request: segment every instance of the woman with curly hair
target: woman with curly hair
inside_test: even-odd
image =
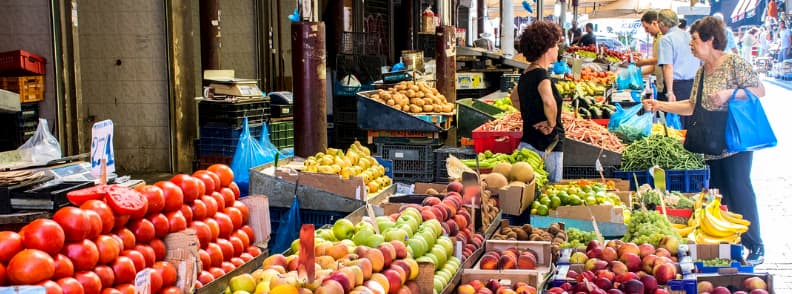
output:
[[[550,78],[547,69],[558,57],[558,44],[562,39],[561,29],[557,24],[546,21],[536,21],[525,28],[521,35],[520,42],[520,50],[530,64],[519,78],[517,86],[512,92],[510,97],[513,104],[520,111],[523,122],[523,134],[518,148],[527,148],[536,152],[541,156],[545,157],[545,168],[549,174],[549,180],[556,183],[562,179],[564,130],[561,119],[561,110],[562,100],[553,82]],[[551,146],[550,155],[545,156],[545,152]]]

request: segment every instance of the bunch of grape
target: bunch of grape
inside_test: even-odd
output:
[[[702,261],[704,266],[713,267],[723,267],[728,266],[732,263],[730,259],[726,259],[716,258],[718,259],[700,260],[701,261]]]
[[[567,228],[567,242],[561,244],[561,248],[571,248],[586,247],[590,241],[596,239],[596,233],[594,232],[583,231],[575,228]]]
[[[670,223],[663,215],[656,211],[652,210],[642,211],[641,210],[633,212],[633,213],[627,227],[627,231],[623,239],[624,242],[632,242],[636,244],[648,243],[658,248],[659,240],[666,236],[672,236],[680,240],[680,237],[676,231],[672,227]]]

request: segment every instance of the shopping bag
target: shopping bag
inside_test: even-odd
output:
[[[639,115],[639,113],[642,108],[642,104],[637,104],[624,110],[618,102],[616,105],[617,110],[611,117],[608,127],[609,131],[621,139],[626,142],[632,142],[634,141],[650,135],[653,118],[653,115],[650,111]]]
[[[274,158],[277,152],[280,159],[287,158],[284,153],[279,150],[270,140],[270,134],[268,129],[267,124],[262,124],[261,136],[258,142],[266,154],[271,154]]]
[[[728,152],[733,152],[754,151],[770,147],[776,146],[777,142],[776,138],[758,97],[748,90],[743,88],[734,90],[733,95],[728,104],[728,113],[725,132],[725,139]],[[747,99],[734,99],[739,90],[745,91]]]
[[[299,234],[302,224],[300,216],[299,200],[297,199],[296,193],[292,204],[288,211],[280,218],[277,230],[274,238],[271,238],[274,242],[271,247],[271,252],[276,253],[282,253],[289,249],[293,241],[299,238]]]
[[[641,69],[633,63],[631,63],[626,70],[622,70],[617,76],[616,80],[617,90],[625,90],[630,89],[635,90],[639,90],[643,89],[643,79]]]
[[[247,116],[243,120],[243,130],[238,141],[234,155],[232,159],[231,168],[234,173],[236,182],[239,187],[241,196],[248,196],[249,174],[249,169],[253,167],[268,163],[274,161],[274,154],[265,152],[264,150],[254,137],[250,135]]]
[[[37,128],[33,136],[27,140],[24,144],[20,146],[17,150],[22,151],[22,157],[27,161],[38,163],[45,163],[54,160],[60,159],[62,156],[60,144],[56,138],[50,133],[46,119],[40,118]]]

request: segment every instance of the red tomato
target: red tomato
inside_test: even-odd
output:
[[[194,289],[199,289],[203,287],[203,283],[202,283],[199,281],[195,281],[193,284]]]
[[[235,197],[238,200],[240,197],[240,190],[238,186],[235,182],[231,182],[228,186],[228,188],[232,189],[234,191]]]
[[[215,278],[216,279],[222,276],[226,273],[222,268],[218,267],[211,267],[209,271]]]
[[[62,289],[64,294],[84,294],[84,289],[82,285],[78,280],[72,277],[68,277],[62,278],[56,281]]]
[[[53,215],[53,220],[59,224],[63,230],[65,234],[66,241],[77,241],[85,239],[88,233],[91,228],[90,221],[84,211],[80,208],[67,206],[60,209]]]
[[[159,293],[163,285],[162,275],[161,275],[159,271],[154,270],[150,270],[150,286],[151,292],[149,293]]]
[[[196,199],[193,203],[191,207],[191,208],[193,215],[193,220],[204,220],[206,217],[207,212],[207,208],[205,202],[201,199]]]
[[[54,261],[50,255],[43,251],[34,249],[25,249],[16,254],[9,262],[6,269],[6,275],[8,282],[12,285],[32,285],[51,278],[55,272]]]
[[[182,211],[181,212],[185,219],[188,224],[192,222],[193,220],[193,215],[191,207],[187,205],[183,205],[180,211]]]
[[[105,200],[114,212],[119,215],[130,215],[130,217],[135,219],[143,217],[147,213],[148,205],[147,198],[140,193],[127,187],[117,185],[113,185],[108,188],[108,192]]]
[[[247,252],[243,252],[240,256],[240,258],[246,262],[248,262],[254,258],[251,254]]]
[[[195,172],[192,176],[204,182],[205,189],[205,193],[209,194],[215,191],[219,188],[219,177],[217,177],[218,183],[215,182],[215,178],[211,176],[211,172],[204,170],[200,170]]]
[[[121,294],[123,293],[119,290],[114,288],[104,288],[101,293],[102,294]],[[156,292],[151,292],[154,293]]]
[[[163,287],[175,285],[177,280],[177,272],[176,268],[173,264],[166,261],[161,261],[156,263],[153,267],[153,269],[159,272],[162,277],[163,283]]]
[[[198,281],[204,284],[207,284],[214,280],[215,278],[212,274],[205,270],[202,270],[198,278]]]
[[[207,247],[206,251],[210,254],[209,255],[211,260],[211,266],[214,267],[220,267],[224,259],[223,252],[222,248],[216,243],[210,243]]]
[[[103,200],[106,196],[107,192],[105,191],[107,186],[103,185],[99,185],[91,187],[68,192],[66,196],[68,200],[72,203],[77,206],[81,206],[85,202],[89,200]]]
[[[121,253],[121,256],[125,256],[132,260],[135,266],[136,272],[142,271],[145,267],[146,263],[145,262],[145,258],[141,252],[134,250],[126,250]]]
[[[166,215],[169,221],[169,232],[173,233],[174,232],[178,232],[183,230],[186,229],[187,223],[185,218],[181,212],[182,211],[171,211],[173,212],[168,212]]]
[[[115,276],[114,272],[112,268],[106,265],[99,265],[94,269],[94,273],[100,278],[101,282],[102,288],[111,288],[114,284],[114,280]]]
[[[102,287],[102,282],[100,278],[97,274],[92,271],[83,271],[75,273],[74,277],[83,285],[84,293],[87,294],[100,294]]]
[[[29,224],[23,227],[20,232],[21,239],[24,246],[29,249],[39,249],[51,255],[57,254],[63,247],[65,240],[65,233],[58,223],[52,220],[44,219],[36,219]]]
[[[86,239],[93,239],[97,237],[101,232],[103,228],[103,222],[99,214],[94,211],[90,210],[83,210],[87,217],[89,221],[89,229],[86,235]]]
[[[228,261],[224,261],[223,263],[222,261],[221,268],[227,273],[228,273],[232,271],[237,267],[232,264],[232,263]]]
[[[225,200],[222,193],[218,192],[215,192],[210,195],[210,196],[214,198],[217,204],[217,212],[222,212],[225,207]]]
[[[238,257],[242,254],[240,253],[246,252],[246,248],[247,248],[243,243],[241,239],[236,236],[231,236],[228,241],[232,244],[233,251],[233,255],[231,256]]]
[[[0,234],[0,263],[6,263],[15,255],[24,248],[22,242],[22,238],[18,233],[11,231],[2,231]]]
[[[241,229],[243,231],[248,235],[248,238],[249,242],[254,242],[254,233],[252,227],[251,227],[247,225],[243,225]]]
[[[234,178],[234,174],[230,167],[226,165],[222,164],[216,164],[209,166],[208,170],[214,173],[219,176],[221,183],[221,187],[226,187],[232,182]]]
[[[45,288],[46,294],[62,294],[63,292],[62,288],[55,282],[51,280],[47,280],[38,284],[39,286],[43,286]]]
[[[231,219],[227,214],[220,212],[215,214],[214,218],[217,222],[219,226],[219,238],[226,238],[230,235],[234,228],[233,223]]]
[[[153,214],[148,216],[148,220],[153,224],[155,231],[155,236],[158,238],[165,238],[169,232],[170,226],[168,218],[162,213]]]
[[[204,203],[206,207],[206,218],[210,218],[214,216],[214,215],[218,210],[218,206],[217,202],[214,197],[210,196],[203,196],[201,199]]]
[[[211,266],[211,258],[209,254],[206,250],[202,249],[199,249],[198,253],[200,261],[201,261],[202,270],[207,271],[208,271]]]
[[[225,207],[231,207],[236,199],[234,192],[229,188],[222,188],[220,191],[223,197]]]
[[[54,262],[54,273],[52,279],[56,280],[61,278],[73,276],[74,272],[74,267],[72,261],[66,256],[62,254],[58,254],[53,258]]]
[[[115,215],[115,223],[113,229],[116,230],[121,229],[119,228],[124,228],[125,226],[128,222],[130,218],[130,216],[128,215]]]
[[[107,235],[100,235],[95,241],[96,246],[99,253],[98,264],[107,264],[113,262],[117,258],[121,251],[122,244],[112,237]]]
[[[135,244],[136,244],[136,237],[133,232],[126,228],[122,228],[120,229],[115,231],[115,234],[119,236],[121,239],[123,244],[122,249],[122,250],[133,249]]]
[[[168,180],[181,188],[183,195],[183,199],[184,203],[190,204],[194,200],[201,195],[197,194],[199,193],[197,179],[185,174],[179,174]]]
[[[155,228],[152,222],[147,219],[139,219],[131,221],[127,226],[135,235],[136,242],[144,243],[149,241],[155,237]]]
[[[183,294],[183,291],[179,288],[175,286],[171,286],[161,290],[160,294]]]
[[[200,248],[206,248],[209,242],[211,242],[212,234],[211,230],[207,224],[201,221],[193,221],[190,226],[190,228],[195,229],[197,237],[200,243]]]
[[[236,201],[234,202],[233,207],[237,208],[242,214],[242,223],[243,225],[248,224],[249,216],[249,209],[246,204],[241,201]]]
[[[235,258],[231,258],[230,262],[236,267],[242,266],[245,262],[244,260],[239,257],[233,257]]]
[[[206,189],[205,184],[202,180],[197,178],[193,178],[195,181],[197,185],[197,194],[198,196],[194,199],[200,199],[200,196],[202,196],[206,194]]]
[[[136,294],[134,285],[130,284],[123,284],[121,285],[117,285],[114,287],[118,290],[123,294]]]
[[[248,237],[247,233],[246,233],[241,229],[239,229],[232,234],[232,237],[236,237],[237,238],[242,242],[243,248],[246,248],[250,246],[252,244],[251,243]]]
[[[156,254],[154,250],[151,246],[139,244],[135,245],[135,250],[139,252],[144,256],[145,262],[145,266],[148,267],[152,267],[156,260]]]
[[[135,265],[132,259],[128,257],[124,256],[119,256],[116,260],[112,265],[113,270],[115,274],[115,285],[119,285],[129,283],[134,283],[136,272]]]
[[[101,233],[106,234],[112,231],[115,223],[115,217],[111,208],[104,202],[100,200],[88,200],[79,207],[84,210],[90,210],[96,212],[100,217],[102,221],[102,228]]]
[[[262,253],[260,248],[256,246],[249,246],[247,250],[247,252],[253,256],[254,257],[256,257]]]
[[[171,182],[161,181],[154,184],[158,187],[161,188],[164,193],[164,204],[163,211],[167,212],[179,210],[184,203],[184,196],[181,188],[177,185]]]
[[[99,260],[99,252],[97,247],[93,241],[85,240],[67,243],[62,251],[62,253],[72,260],[75,271],[92,270]]]
[[[208,225],[212,234],[212,241],[216,241],[219,237],[219,225],[217,221],[213,218],[206,218],[204,222]]]
[[[158,239],[153,239],[149,244],[149,246],[151,246],[155,253],[155,259],[156,261],[160,261],[164,260],[166,252],[166,249],[165,244],[162,240]]]
[[[234,249],[233,245],[229,240],[221,238],[219,238],[216,243],[220,246],[223,255],[224,261],[230,260],[230,258],[234,257]]]
[[[160,187],[153,185],[144,185],[136,188],[136,190],[142,194],[147,198],[149,207],[148,208],[147,214],[151,214],[158,213],[162,211],[165,205],[165,195],[163,191]]]
[[[236,230],[242,227],[243,221],[242,213],[236,207],[230,206],[232,207],[226,207],[223,212],[230,217],[232,224],[232,230]]]
[[[5,286],[7,283],[6,279],[7,273],[6,267],[1,262],[0,264],[0,286]]]

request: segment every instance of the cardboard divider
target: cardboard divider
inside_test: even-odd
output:
[[[250,214],[248,225],[253,229],[254,235],[254,240],[252,240],[252,244],[263,244],[264,248],[269,241],[272,232],[269,208],[269,200],[267,196],[261,195],[251,195],[239,199],[249,208]]]
[[[166,248],[170,248],[166,252],[165,260],[173,264],[177,270],[177,286],[186,293],[192,292],[195,280],[196,281],[201,268],[201,262],[198,254],[199,246],[199,242],[195,230],[189,228],[182,231],[168,234],[164,240]]]
[[[624,208],[620,206],[608,205],[600,205],[582,206],[560,206],[555,209],[550,210],[549,215],[550,217],[586,220],[590,221],[592,216],[596,219],[597,222],[610,223],[617,223],[624,224]],[[632,205],[631,197],[629,192],[607,192],[618,195],[622,202],[630,209]]]
[[[742,283],[747,279],[753,277],[758,277],[765,281],[768,289],[766,290],[771,294],[779,293],[774,291],[773,284],[773,276],[768,273],[737,273],[733,274],[698,274],[696,278],[698,282],[705,281],[711,282],[715,287],[722,286],[732,289],[739,290],[745,290]]]
[[[508,185],[502,188],[498,192],[499,208],[502,213],[512,215],[519,215],[529,208],[536,196],[536,189],[535,180],[523,185]]]

